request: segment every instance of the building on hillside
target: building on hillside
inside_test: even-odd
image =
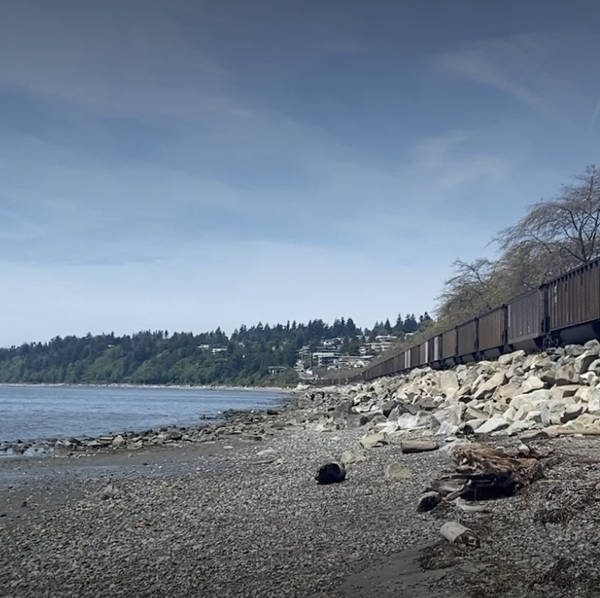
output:
[[[269,366],[268,369],[269,375],[273,376],[279,373],[285,372],[288,368],[285,366],[279,365],[281,366]]]
[[[331,365],[335,365],[337,360],[340,356],[339,352],[335,351],[317,351],[312,353],[312,365],[318,367],[326,367]]]
[[[342,369],[359,368],[366,367],[370,362],[373,358],[373,355],[361,355],[357,356],[345,355],[339,358],[337,364],[337,368]]]

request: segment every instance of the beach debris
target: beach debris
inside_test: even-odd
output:
[[[406,440],[401,442],[401,448],[402,452],[406,454],[424,452],[436,450],[440,447],[435,441],[429,440]]]
[[[534,457],[514,457],[507,454],[503,451],[486,445],[472,444],[456,446],[452,453],[456,466],[457,473],[465,480],[465,485],[460,493],[463,498],[470,500],[490,499],[515,495],[518,490],[543,476],[541,465],[538,459]]]
[[[343,463],[329,462],[320,467],[315,478],[319,484],[330,484],[343,482],[346,476],[346,471]]]
[[[440,529],[440,534],[451,544],[460,545],[471,548],[475,548],[479,546],[479,539],[470,529],[455,521],[451,521],[444,524]]]

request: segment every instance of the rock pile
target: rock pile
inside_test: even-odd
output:
[[[503,355],[496,360],[464,364],[448,370],[416,369],[407,374],[339,388],[337,412],[345,404],[349,414],[357,416],[359,424],[367,427],[368,431],[361,439],[362,447],[369,448],[384,445],[399,436],[416,431],[446,439],[461,436],[480,435],[533,437],[537,435],[552,437],[563,434],[600,434],[600,342],[593,340],[583,345],[572,345],[527,355],[523,350]],[[320,423],[324,430],[335,428],[335,423]]]
[[[225,413],[225,420],[211,425],[203,422],[196,426],[167,426],[136,432],[132,431],[95,437],[51,439],[47,440],[6,442],[0,443],[0,455],[42,456],[51,454],[57,456],[67,456],[79,453],[120,450],[134,451],[147,447],[158,446],[173,447],[184,446],[191,443],[210,442],[226,438],[237,438],[250,441],[259,441],[273,436],[276,430],[287,425],[280,422],[279,412],[270,409],[265,412],[250,411]]]

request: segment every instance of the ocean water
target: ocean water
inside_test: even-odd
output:
[[[170,424],[185,425],[200,424],[202,418],[218,418],[222,412],[228,409],[251,410],[277,406],[284,399],[284,394],[278,391],[254,390],[218,390],[163,388],[74,386],[0,386],[0,442],[7,442],[70,437],[97,436],[103,434],[142,430]]]

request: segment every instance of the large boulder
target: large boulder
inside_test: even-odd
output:
[[[577,357],[583,354],[585,350],[584,346],[573,344],[564,346],[564,355],[571,357]]]
[[[498,364],[505,366],[505,365],[509,365],[515,362],[520,363],[524,361],[526,354],[524,350],[519,350],[507,354],[501,355],[498,359]]]
[[[444,370],[439,373],[439,385],[440,389],[443,393],[447,395],[455,393],[459,388],[460,386],[457,374],[451,370]]]
[[[584,405],[580,403],[575,403],[566,406],[560,418],[560,423],[566,423],[572,420],[576,419],[583,413],[584,409]]]
[[[565,384],[567,385],[556,386],[551,389],[551,395],[552,399],[558,399],[562,400],[568,397],[572,397],[578,392],[581,386],[577,384]]]
[[[544,388],[544,382],[538,377],[534,375],[529,375],[523,382],[519,390],[519,394],[525,394],[537,390]]]
[[[555,379],[555,384],[558,386],[579,384],[579,372],[575,368],[575,366],[571,363],[563,365],[556,370]]]
[[[475,430],[475,434],[489,434],[498,430],[501,430],[509,426],[509,422],[501,416],[494,416],[488,420],[482,425]]]
[[[494,374],[486,380],[479,379],[474,386],[473,399],[481,399],[490,397],[499,386],[503,385],[506,381],[506,376],[504,372],[501,371]]]
[[[599,347],[594,346],[577,357],[574,361],[574,366],[575,370],[578,374],[582,374],[588,371],[588,369],[592,363],[598,359],[599,352]]]

